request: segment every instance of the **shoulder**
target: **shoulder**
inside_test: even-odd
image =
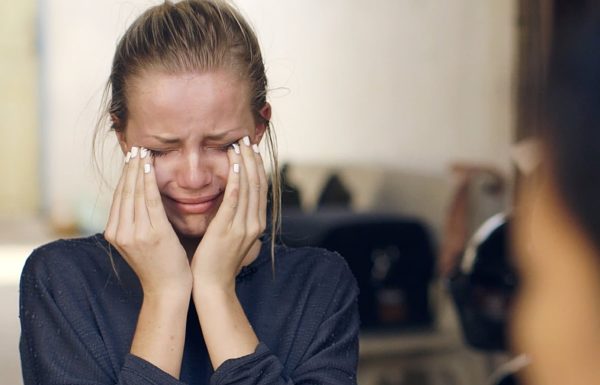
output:
[[[339,253],[316,247],[289,247],[282,245],[277,245],[275,249],[275,257],[276,263],[279,261],[291,264],[304,264],[321,268],[330,269],[340,269],[347,265],[346,261]]]
[[[282,275],[284,279],[295,280],[300,280],[306,283],[315,282],[321,285],[325,282],[334,283],[338,286],[340,285],[356,287],[356,281],[345,259],[339,253],[316,247],[305,247],[295,248],[283,246],[276,246],[275,253],[275,275]]]
[[[97,272],[105,269],[110,266],[110,262],[111,254],[117,254],[106,242],[101,234],[82,238],[64,239],[57,240],[41,246],[33,250],[25,263],[22,274],[22,279],[26,277],[41,279],[48,281],[54,278],[58,278],[61,280],[68,280],[74,276],[79,276],[89,271]]]

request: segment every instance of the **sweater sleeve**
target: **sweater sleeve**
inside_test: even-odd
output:
[[[53,384],[101,385],[117,384],[128,385],[183,385],[183,383],[149,363],[130,354],[126,355],[123,362],[115,364],[115,355],[108,352],[94,318],[88,299],[89,289],[85,284],[82,273],[58,254],[58,247],[49,250],[38,249],[28,258],[21,276],[20,287],[20,317],[21,327],[20,350],[24,385]]]
[[[223,385],[310,384],[339,385],[356,385],[356,374],[358,359],[358,343],[359,321],[357,300],[358,296],[358,290],[355,279],[345,263],[342,268],[338,276],[334,291],[325,307],[325,311],[316,330],[299,364],[294,368],[284,368],[280,360],[269,349],[265,344],[261,342],[254,353],[243,357],[226,361],[216,370],[211,379],[211,385]]]

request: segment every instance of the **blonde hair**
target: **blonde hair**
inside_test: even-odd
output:
[[[111,73],[104,92],[103,110],[95,132],[94,154],[97,148],[96,143],[100,133],[107,125],[107,117],[112,121],[110,128],[118,132],[125,130],[128,117],[127,88],[135,78],[150,70],[158,70],[171,74],[227,69],[248,82],[250,93],[250,105],[255,121],[266,125],[265,139],[271,166],[271,217],[270,230],[272,263],[274,263],[274,244],[280,225],[280,198],[281,192],[276,140],[271,123],[260,115],[260,111],[266,105],[267,83],[265,69],[258,41],[252,29],[233,5],[223,0],[186,0],[175,3],[168,1],[150,8],[135,20],[122,37],[117,46],[112,65]]]

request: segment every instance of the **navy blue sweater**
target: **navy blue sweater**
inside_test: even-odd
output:
[[[255,352],[243,357],[225,361],[216,371],[212,369],[193,303],[189,309],[181,376],[178,380],[146,361],[129,353],[131,343],[142,300],[141,286],[135,274],[114,248],[110,247],[100,233],[92,237],[52,242],[35,250],[26,262],[20,282],[21,358],[25,385],[42,384],[78,384],[85,385],[118,384],[138,385],[223,384],[355,384],[358,353],[358,319],[356,283],[343,258],[337,254],[314,248],[288,248],[277,246],[275,252],[275,275],[271,272],[270,247],[264,244],[257,259],[239,273],[236,285],[237,295],[260,342]],[[109,253],[113,259],[118,276],[114,273]]]

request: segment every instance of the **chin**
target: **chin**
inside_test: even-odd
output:
[[[179,217],[169,219],[176,233],[181,236],[188,238],[202,238],[205,233],[212,218],[212,216],[209,218],[204,215],[200,216],[187,216],[183,218]]]
[[[205,233],[208,225],[204,223],[173,223],[174,228],[179,235],[189,238],[201,238]]]

